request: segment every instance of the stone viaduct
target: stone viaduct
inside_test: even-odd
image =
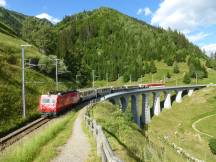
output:
[[[129,90],[121,92],[113,93],[101,98],[101,101],[108,100],[110,100],[112,103],[120,105],[121,111],[124,112],[128,106],[129,97],[131,97],[131,110],[133,114],[133,118],[134,122],[136,122],[139,127],[141,127],[141,125],[145,125],[149,124],[151,120],[151,116],[155,116],[154,115],[158,116],[163,109],[170,109],[172,105],[172,100],[171,100],[174,96],[174,100],[178,103],[181,103],[183,94],[187,94],[188,96],[192,96],[194,90],[197,90],[206,87],[206,85],[193,85],[189,86],[183,86],[167,87],[163,87],[145,88],[133,90]],[[149,98],[152,93],[153,95],[153,110],[151,114],[150,110],[150,103]],[[141,117],[139,114],[139,102],[140,94],[142,97],[142,108]],[[164,100],[162,107],[160,99],[161,93],[164,94]],[[173,92],[175,92],[173,97],[172,95],[172,91]]]

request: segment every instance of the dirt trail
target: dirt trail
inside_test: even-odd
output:
[[[86,160],[87,160],[89,152],[90,152],[90,145],[86,136],[83,131],[81,124],[83,118],[84,112],[85,114],[85,109],[81,109],[79,113],[77,118],[74,123],[73,132],[71,136],[65,145],[61,148],[59,156],[55,158],[52,162],[83,162]]]

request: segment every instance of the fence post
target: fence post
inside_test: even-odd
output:
[[[97,134],[97,126],[96,121],[97,120],[93,119],[93,134],[96,138]]]
[[[103,147],[102,149],[102,141],[101,134],[102,130],[101,126],[97,126],[97,132],[98,132],[96,137],[97,145],[97,156],[101,157],[102,151]]]

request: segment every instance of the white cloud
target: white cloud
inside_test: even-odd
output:
[[[191,33],[190,35],[186,34],[187,38],[192,42],[196,42],[201,40],[210,35],[208,33],[200,32],[192,35]]]
[[[152,14],[152,10],[151,12],[150,8],[146,7],[147,8],[142,8],[138,9],[137,14],[138,15],[143,15],[148,16]]]
[[[208,56],[210,56],[212,52],[216,52],[216,43],[212,43],[214,44],[208,44],[201,47],[202,50],[206,50],[205,51]]]
[[[58,23],[59,21],[60,23],[60,20],[56,18],[53,18],[55,17],[48,15],[50,14],[44,13],[40,13],[42,14],[36,15],[37,18],[44,19],[44,18],[48,20],[54,24]]]
[[[193,1],[195,0],[165,0],[160,3],[160,6],[153,15],[151,22],[152,25],[158,25],[162,27],[167,28],[169,27],[173,29],[176,29],[183,32],[184,31],[192,31],[200,27],[216,24],[216,1],[214,0],[199,0]]]
[[[4,0],[0,0],[0,7],[5,7],[6,5],[6,1]]]

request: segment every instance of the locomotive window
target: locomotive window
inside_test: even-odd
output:
[[[52,103],[54,104],[55,103],[55,99],[52,99],[51,102]]]
[[[50,103],[50,99],[48,98],[43,98],[42,101],[42,103],[46,104]]]
[[[54,104],[55,103],[55,99],[43,98],[42,101],[43,104]]]

